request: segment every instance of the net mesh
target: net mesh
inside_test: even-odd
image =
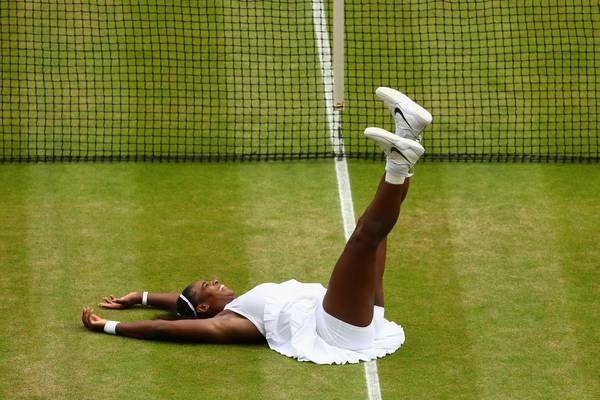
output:
[[[374,101],[374,89],[380,85],[400,88],[431,111],[435,119],[423,138],[429,159],[566,161],[575,160],[598,160],[598,108],[600,53],[600,7],[597,1],[438,1],[404,0],[396,4],[392,1],[346,2],[347,34],[347,108],[344,112],[344,130],[348,147],[360,149],[352,156],[369,157],[374,148],[355,132],[372,122],[393,131],[387,111]]]
[[[126,0],[0,0],[0,161],[121,160],[217,160],[325,158],[333,156],[328,123],[331,111],[326,104],[321,61],[326,43],[317,43],[331,31],[331,23],[318,16],[322,6],[330,18],[331,1],[221,1],[201,2],[164,0],[144,1]],[[373,92],[380,85],[398,88],[428,108],[434,116],[434,122],[423,137],[428,159],[567,161],[598,161],[598,72],[600,65],[600,8],[597,1],[506,1],[346,0],[346,99],[342,119],[346,156],[354,158],[380,158],[381,153],[361,136],[365,126],[379,126],[393,131],[393,120]]]
[[[316,48],[311,2],[285,1],[225,1],[207,2],[156,0],[151,1],[117,0],[64,1],[2,1],[0,18],[2,86],[0,158],[11,160],[145,160],[150,159],[201,160],[308,158],[331,156],[329,142],[319,57]]]

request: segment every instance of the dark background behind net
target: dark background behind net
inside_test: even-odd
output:
[[[0,11],[0,161],[121,160],[212,160],[324,158],[333,156],[315,30],[331,32],[331,2],[326,2],[328,20],[314,24],[312,2],[286,1],[230,1],[208,2],[174,1],[61,1],[1,1]],[[396,87],[430,109],[435,121],[423,136],[427,159],[565,161],[598,161],[598,69],[600,65],[600,8],[596,1],[422,1],[346,1],[346,102],[341,121],[347,156],[354,158],[380,158],[381,153],[361,136],[365,126],[379,126],[393,131],[392,119],[373,93],[379,85]]]

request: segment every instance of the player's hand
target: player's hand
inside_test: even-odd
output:
[[[82,321],[85,327],[93,331],[102,332],[107,321],[97,315],[88,307],[84,307],[82,314]]]
[[[102,303],[99,304],[100,307],[108,309],[126,309],[132,307],[140,302],[140,296],[138,292],[133,292],[118,298],[112,295],[104,298]]]

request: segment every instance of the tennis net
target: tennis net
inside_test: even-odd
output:
[[[286,0],[269,1],[77,0],[0,0],[0,161],[155,160],[268,160],[322,158],[336,156],[331,145],[325,96],[318,38],[331,31],[331,22],[316,18],[315,8],[323,7],[330,18],[331,2]],[[378,86],[390,86],[401,90],[431,110],[435,121],[427,131],[424,140],[428,160],[461,160],[598,161],[598,71],[600,67],[600,10],[596,1],[514,1],[346,0],[346,98],[341,125],[348,158],[380,158],[381,153],[361,136],[365,126],[379,126],[393,131],[393,121],[373,93]]]

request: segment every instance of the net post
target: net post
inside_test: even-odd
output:
[[[333,66],[334,88],[333,94],[334,98],[334,108],[337,110],[341,110],[344,105],[344,0],[333,0]]]

